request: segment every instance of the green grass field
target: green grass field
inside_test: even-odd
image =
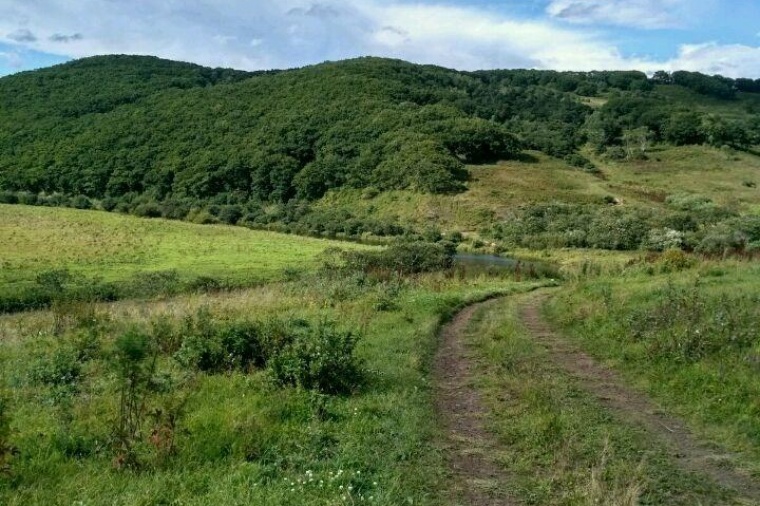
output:
[[[34,285],[36,277],[42,272],[66,268],[74,274],[120,283],[144,272],[173,270],[183,279],[205,276],[217,278],[241,285],[278,279],[287,270],[312,270],[318,263],[318,257],[327,248],[339,246],[344,249],[358,249],[367,247],[354,244],[279,234],[218,225],[200,226],[187,223],[157,219],[150,220],[110,213],[57,208],[0,205],[0,295],[17,292]]]

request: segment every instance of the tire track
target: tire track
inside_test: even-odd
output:
[[[444,452],[453,480],[452,492],[454,504],[473,506],[510,506],[515,505],[506,492],[505,484],[510,480],[509,474],[492,460],[498,446],[493,436],[486,430],[484,420],[488,413],[473,382],[477,374],[476,365],[463,341],[463,337],[474,315],[496,303],[499,298],[468,306],[457,314],[441,331],[439,347],[434,360],[435,407],[439,422],[445,433]]]
[[[625,423],[638,425],[667,447],[678,466],[687,471],[706,475],[720,485],[735,491],[750,504],[760,504],[760,483],[734,467],[734,456],[698,440],[680,419],[662,412],[646,395],[631,388],[613,371],[580,350],[565,338],[553,331],[541,315],[540,308],[548,297],[547,292],[538,292],[525,298],[519,312],[521,322],[531,337],[547,349],[550,360],[579,381],[581,387],[592,395],[604,406]]]

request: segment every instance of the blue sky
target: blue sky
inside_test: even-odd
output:
[[[284,68],[364,55],[386,56],[468,70],[483,68],[532,68],[565,70],[636,69],[647,71],[687,69],[730,76],[760,78],[760,0],[388,0],[0,0],[0,76],[98,54],[148,54],[207,65],[249,69]]]

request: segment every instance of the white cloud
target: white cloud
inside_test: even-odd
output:
[[[20,54],[14,51],[6,52],[0,51],[0,61],[4,61],[9,67],[14,68],[20,68],[23,64],[23,60]]]
[[[698,71],[709,74],[718,74],[728,77],[751,77],[760,78],[760,47],[755,47],[737,44],[729,45],[722,45],[711,41],[710,43],[681,46],[677,57],[667,63],[668,70],[685,70]]]
[[[723,56],[719,45],[685,46],[675,60],[658,62],[646,58],[624,57],[606,35],[591,28],[545,20],[514,19],[481,9],[398,0],[230,0],[223,2],[212,0],[89,0],[75,3],[68,0],[37,0],[33,2],[0,2],[0,41],[14,47],[73,57],[115,53],[149,54],[208,65],[249,69],[282,68],[365,55],[386,56],[462,69],[528,67],[567,70],[624,69],[658,70],[682,65],[702,71],[718,66],[730,75],[735,72],[760,76],[760,68],[750,59],[756,49],[734,46]],[[627,4],[619,21],[659,6],[646,23],[651,26],[671,21],[686,0],[618,0],[552,0],[550,11],[575,3],[576,22],[585,7],[602,6],[594,12],[613,12],[605,6]]]
[[[697,19],[710,8],[713,0],[552,0],[545,10],[550,16],[570,22],[584,24],[605,24],[650,29],[655,29],[683,27]]]

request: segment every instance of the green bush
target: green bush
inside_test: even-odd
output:
[[[33,367],[30,372],[30,379],[35,383],[47,387],[52,402],[57,408],[62,408],[64,421],[65,424],[70,417],[68,406],[70,406],[70,400],[79,393],[82,370],[82,362],[76,350],[69,346],[60,346],[51,356],[40,359]]]
[[[113,363],[113,370],[116,376],[118,407],[117,414],[113,421],[113,444],[115,453],[114,466],[119,467],[135,468],[140,466],[137,449],[143,438],[143,431],[148,415],[148,401],[156,386],[154,379],[157,363],[157,349],[149,336],[135,329],[131,329],[117,337],[114,344]]]
[[[340,331],[331,324],[322,323],[316,326],[307,325],[293,328],[291,340],[271,358],[269,365],[271,374],[277,383],[304,388],[330,394],[347,394],[357,389],[361,382],[362,376],[361,364],[354,352],[358,339],[353,333]]]
[[[0,203],[5,204],[16,204],[19,202],[16,193],[9,191],[0,191]]]
[[[343,252],[346,267],[350,270],[360,270],[366,272],[394,272],[401,275],[429,272],[447,269],[452,266],[456,247],[453,243],[433,243],[417,241],[394,244],[379,252]]]
[[[176,360],[185,367],[212,373],[236,370],[246,372],[253,368],[265,367],[269,350],[265,349],[262,325],[255,322],[236,322],[218,323],[213,321],[209,312],[203,307],[195,316],[186,319],[182,332],[184,336],[178,350],[174,355]],[[163,335],[169,334],[168,329],[160,329]]]
[[[71,206],[77,209],[92,209],[93,205],[91,201],[87,196],[81,195],[75,195],[71,200]]]

